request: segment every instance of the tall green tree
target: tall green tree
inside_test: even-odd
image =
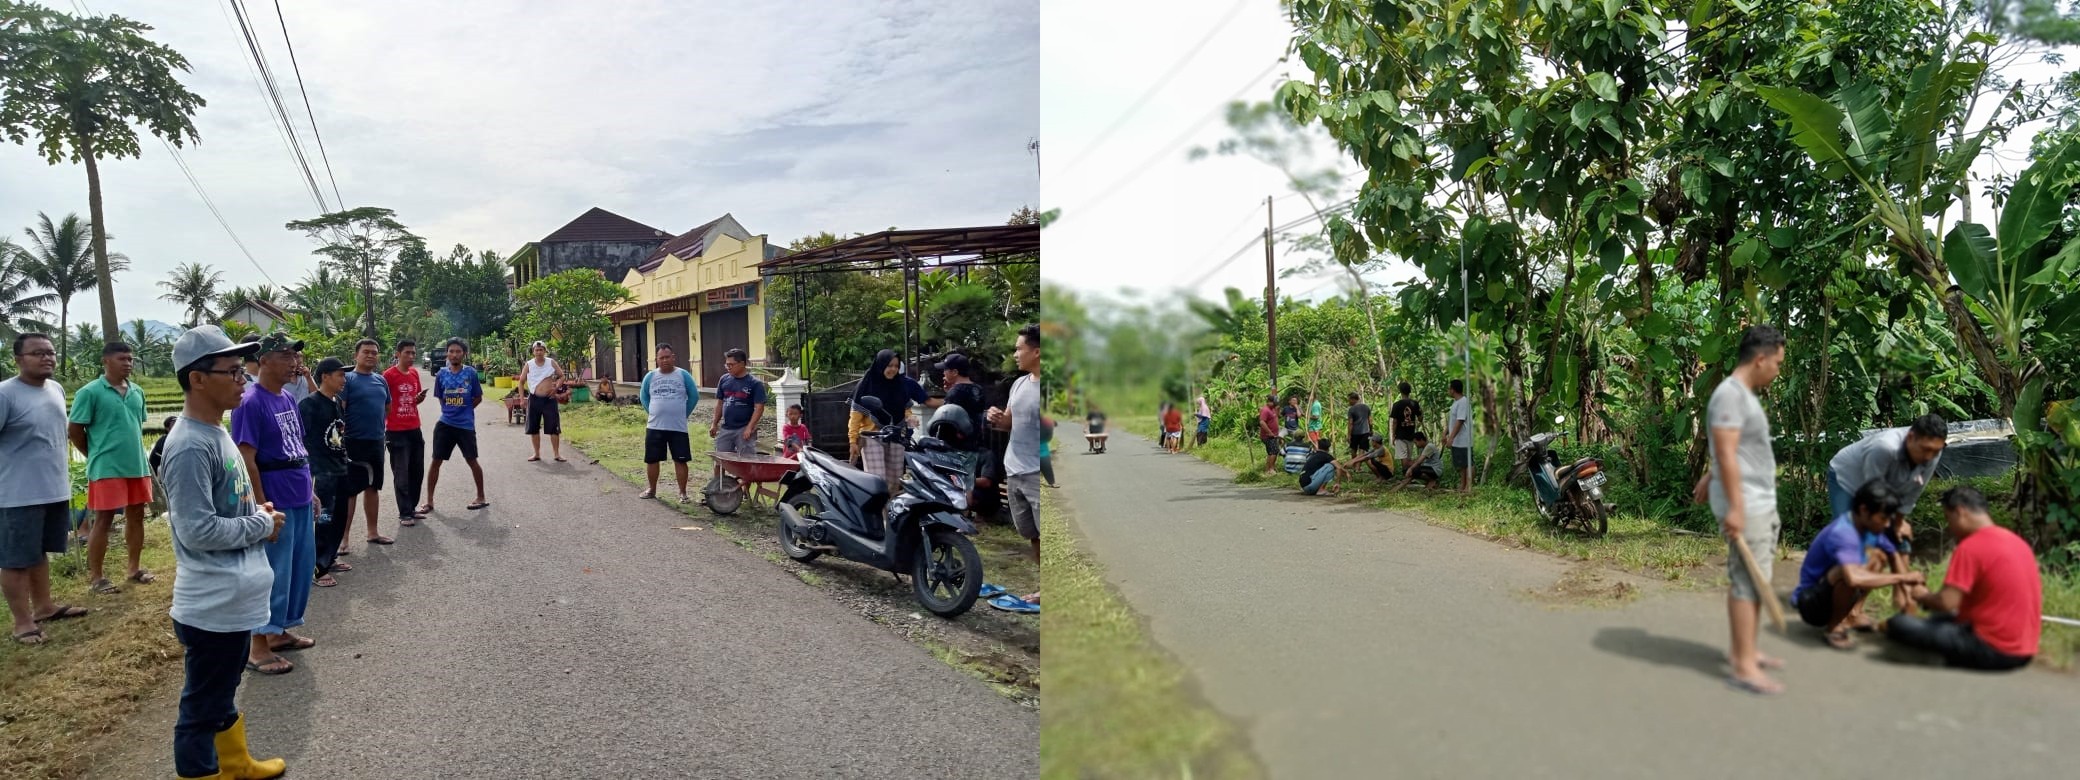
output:
[[[74,213],[55,223],[47,214],[38,212],[38,224],[23,230],[30,240],[24,249],[30,260],[28,267],[29,275],[40,286],[58,298],[60,330],[69,330],[69,301],[77,293],[97,289],[101,277],[94,258],[93,230]],[[111,272],[128,271],[128,258],[120,253],[108,254],[108,267]],[[60,371],[70,371],[69,343],[61,344]]]
[[[618,283],[605,279],[596,269],[575,269],[537,279],[515,291],[515,312],[507,332],[520,341],[544,340],[552,355],[567,365],[575,365],[590,353],[595,342],[610,346],[615,344],[613,322],[606,312],[635,300],[632,293]]]
[[[83,163],[88,181],[89,216],[103,333],[118,332],[99,160],[138,157],[141,153],[136,125],[173,145],[200,140],[191,117],[206,102],[181,84],[176,75],[189,71],[189,62],[177,51],[144,36],[154,28],[120,16],[78,17],[14,0],[0,0],[0,132],[17,144],[33,140],[48,164]]]
[[[187,326],[191,328],[202,324],[213,317],[210,307],[218,298],[218,286],[224,281],[222,272],[202,263],[188,262],[176,267],[167,280],[159,281],[158,285],[167,291],[159,298],[183,306],[187,314]]]
[[[387,281],[387,271],[393,258],[402,251],[423,247],[425,241],[405,228],[396,218],[394,210],[378,207],[361,207],[325,214],[313,219],[288,222],[285,227],[289,230],[303,233],[319,245],[313,252],[359,287],[364,303],[378,302],[378,281]],[[363,319],[363,333],[368,339],[380,336],[375,305],[367,305]]]
[[[28,267],[32,262],[27,254],[6,237],[0,235],[0,336],[10,340],[17,333],[30,327],[29,322],[45,313],[45,307],[56,302],[55,294],[45,291],[41,292]]]
[[[412,296],[428,309],[439,313],[454,330],[453,334],[474,342],[505,327],[512,317],[512,301],[505,281],[508,268],[499,253],[489,250],[475,252],[458,243],[446,256],[431,263],[419,272]]]

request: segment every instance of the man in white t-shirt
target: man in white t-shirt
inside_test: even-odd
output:
[[[1781,371],[1785,349],[1785,337],[1773,327],[1758,324],[1743,334],[1736,369],[1713,391],[1707,406],[1711,465],[1694,490],[1695,500],[1709,503],[1729,544],[1728,565],[1732,676],[1727,681],[1735,688],[1757,694],[1776,694],[1784,689],[1763,670],[1781,667],[1781,661],[1761,654],[1757,646],[1762,598],[1777,598],[1769,582],[1754,582],[1733,542],[1736,536],[1744,539],[1763,578],[1769,579],[1780,524],[1776,509],[1775,466],[1769,421],[1756,393],[1774,380]]]
[[[533,358],[522,365],[523,385],[528,395],[525,432],[531,438],[532,452],[529,462],[540,462],[540,442],[543,432],[549,435],[552,447],[552,454],[557,462],[566,462],[560,454],[560,411],[558,397],[560,393],[560,367],[554,359],[549,357],[546,343],[537,339],[531,346]]]
[[[1040,555],[1040,536],[1038,526],[1040,510],[1039,482],[1041,426],[1040,335],[1037,325],[1026,325],[1018,331],[1014,357],[1022,375],[1013,384],[1008,403],[1009,409],[989,408],[985,415],[992,428],[1011,433],[1004,458],[1010,509],[1014,527],[1020,535],[1028,539],[1036,562]],[[1038,605],[1040,595],[1037,591],[1020,599],[1027,604]],[[996,606],[1016,606],[1007,601]]]
[[[1461,479],[1461,491],[1470,495],[1472,484],[1472,457],[1473,437],[1471,429],[1471,403],[1465,392],[1463,380],[1455,379],[1449,381],[1448,389],[1452,399],[1448,419],[1446,439],[1451,449],[1453,466],[1459,472]]]

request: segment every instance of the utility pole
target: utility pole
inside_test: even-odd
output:
[[[1274,223],[1272,218],[1273,198],[1267,195],[1266,201],[1267,213],[1267,226],[1264,233],[1264,244],[1267,276],[1266,299],[1266,311],[1268,344],[1269,376],[1272,392],[1276,393],[1278,389],[1276,323],[1276,286],[1273,242],[1274,238]]]

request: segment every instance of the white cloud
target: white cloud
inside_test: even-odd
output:
[[[431,3],[373,0],[349,4],[284,4],[290,33],[340,190],[349,206],[385,205],[440,251],[457,242],[508,253],[596,205],[666,230],[685,230],[726,212],[780,243],[814,232],[1000,223],[1017,207],[1038,204],[1038,181],[1025,142],[1039,133],[1039,12],[1024,2],[950,3],[924,11],[899,3]],[[182,154],[233,227],[276,283],[292,284],[317,264],[306,240],[281,226],[318,213],[248,71],[248,56],[222,2],[88,1],[93,13],[117,13],[157,27],[151,36],[188,56],[195,71],[182,81],[210,102],[195,118],[203,141]],[[236,285],[266,282],[212,218],[157,141],[145,139],[143,159],[104,162],[102,169],[111,249],[131,256],[134,270],[116,281],[119,317],[178,320],[155,284],[182,261],[209,262]],[[46,166],[30,147],[0,144],[0,229],[13,236],[39,212],[87,214],[84,169],[75,165]],[[329,202],[333,193],[309,132],[271,3],[246,3]]]

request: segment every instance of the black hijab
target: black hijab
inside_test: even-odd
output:
[[[884,349],[877,354],[871,366],[859,382],[853,396],[853,408],[858,411],[867,412],[857,402],[860,398],[871,397],[879,399],[889,418],[886,422],[900,421],[904,416],[904,412],[910,405],[910,398],[901,373],[892,379],[885,377],[883,372],[897,359],[894,350]]]

